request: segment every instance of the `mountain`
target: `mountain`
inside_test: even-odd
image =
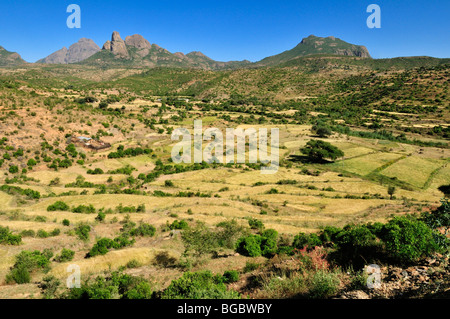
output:
[[[100,51],[100,47],[91,39],[82,38],[76,43],[72,45],[67,50],[66,46],[43,59],[37,61],[37,63],[54,64],[67,64],[80,62],[88,58],[96,53]]]
[[[219,62],[212,59],[199,52],[193,52],[186,54],[180,52],[172,53],[156,44],[152,44],[142,36],[137,34],[131,36],[127,36],[124,41],[118,32],[114,31],[110,40],[105,43],[100,51],[80,63],[82,64],[91,65],[97,65],[106,67],[113,66],[127,66],[150,67],[174,67],[195,68],[207,70],[216,70],[233,69],[239,67],[243,67],[252,64],[248,61],[241,61]]]
[[[277,55],[266,58],[256,63],[257,66],[272,66],[284,63],[293,59],[306,56],[322,54],[331,55],[352,56],[364,58],[371,58],[370,54],[366,47],[348,43],[340,39],[331,36],[326,38],[318,37],[311,35],[309,37],[305,38],[294,48]]]
[[[11,66],[18,65],[26,63],[21,57],[18,53],[8,51],[2,47],[0,45],[0,66]]]

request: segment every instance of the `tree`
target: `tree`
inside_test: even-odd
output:
[[[389,186],[388,189],[388,193],[390,196],[391,201],[393,199],[393,195],[394,195],[396,191],[396,187],[394,186]]]
[[[344,156],[344,153],[338,148],[334,146],[327,142],[320,140],[310,140],[305,147],[299,150],[305,155],[312,161],[321,161],[325,159],[330,159],[334,161],[338,158]]]
[[[322,125],[315,125],[312,127],[312,131],[318,136],[322,138],[328,137],[328,136],[332,135],[332,132],[330,128],[326,126]]]

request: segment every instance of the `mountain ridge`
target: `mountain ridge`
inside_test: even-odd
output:
[[[118,31],[112,33],[111,39],[105,42],[101,50],[100,49],[85,58],[70,63],[77,63],[89,65],[96,65],[105,67],[122,66],[153,67],[174,67],[195,68],[207,70],[223,70],[247,67],[272,66],[284,63],[293,59],[310,55],[319,54],[332,54],[346,56],[353,56],[365,58],[371,58],[370,54],[366,47],[358,45],[351,44],[334,37],[323,38],[312,35],[304,39],[294,48],[256,62],[251,62],[247,60],[222,62],[214,60],[199,51],[193,51],[186,54],[179,52],[172,53],[156,44],[152,44],[146,39],[142,35],[136,34],[128,36],[123,40]],[[63,48],[44,59],[39,60],[40,63],[46,63],[58,61],[62,64],[66,64],[68,59],[63,57],[68,54]]]

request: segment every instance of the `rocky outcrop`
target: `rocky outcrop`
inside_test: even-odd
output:
[[[140,35],[136,34],[131,36],[126,37],[125,42],[126,46],[133,47],[137,49],[136,54],[142,58],[143,57],[147,56],[150,52],[152,46],[148,40],[147,40],[143,37]]]
[[[112,35],[111,44],[111,52],[117,56],[128,57],[129,55],[126,46],[125,42],[121,39],[120,34],[116,31],[114,31]]]
[[[151,46],[150,42],[143,37],[143,36],[136,34],[135,35],[129,36],[126,37],[125,41],[126,45],[137,48],[138,49],[151,49],[152,46]]]
[[[120,34],[116,31],[114,31],[112,35],[111,41],[107,41],[103,47],[104,50],[107,50],[112,52],[116,57],[123,58],[129,58],[129,54],[125,43],[120,36]]]
[[[76,43],[72,45],[68,49],[65,47],[51,54],[45,58],[38,61],[38,63],[55,64],[67,64],[80,62],[90,57],[99,51],[101,51],[99,47],[92,39],[82,38]]]

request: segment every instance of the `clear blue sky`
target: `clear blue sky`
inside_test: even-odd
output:
[[[123,38],[136,33],[172,52],[183,52],[200,51],[216,60],[223,61],[247,59],[253,61],[293,48],[304,38],[312,34],[319,36],[334,36],[351,43],[365,45],[374,58],[423,55],[438,57],[450,57],[450,0],[444,0],[290,0],[226,0],[191,1],[169,0],[124,1],[112,0],[107,1],[91,0],[0,0],[0,45],[11,51],[18,52],[27,62],[34,62],[65,46],[68,47],[82,37],[91,38],[101,47],[105,41],[109,40],[113,31],[118,31]],[[380,5],[382,12],[382,29],[369,29],[365,23],[369,15],[366,11],[367,6],[373,3]],[[65,9],[71,3],[80,5],[82,13],[81,29],[69,29],[66,25],[68,14]]]

